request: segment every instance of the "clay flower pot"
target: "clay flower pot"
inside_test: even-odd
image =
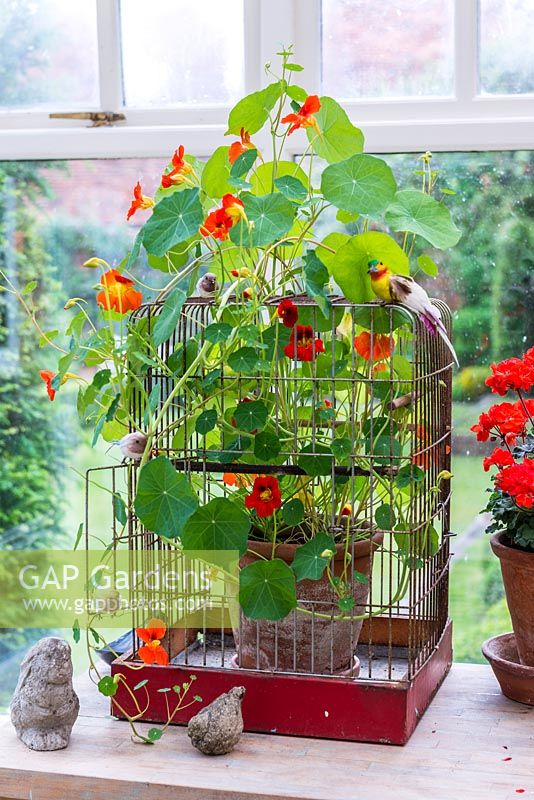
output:
[[[357,675],[358,661],[353,657],[363,623],[363,619],[347,620],[329,620],[296,611],[279,621],[251,620],[241,615],[241,629],[234,631],[237,650],[237,663],[242,668],[330,674],[335,673]],[[297,583],[297,597],[303,607],[327,614],[337,613],[336,597],[325,573],[320,580],[304,580]],[[368,577],[371,572],[374,551],[381,545],[384,535],[382,531],[378,531],[370,538],[354,544],[354,569]],[[241,567],[247,566],[259,557],[272,558],[272,544],[267,542],[249,541],[249,551],[241,560]],[[355,582],[353,594],[355,600],[354,615],[364,614],[369,592],[369,584]],[[297,544],[281,543],[276,548],[276,556],[291,565]],[[342,575],[344,559],[344,545],[338,544],[332,570],[336,576]]]
[[[528,552],[509,545],[505,533],[501,532],[493,536],[491,540],[491,548],[500,560],[507,602],[512,621],[520,664],[534,667],[534,552]]]

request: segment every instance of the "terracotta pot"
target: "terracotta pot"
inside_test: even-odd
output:
[[[509,545],[505,533],[498,533],[491,538],[491,547],[500,560],[507,602],[512,621],[520,664],[534,667],[534,552],[528,552]]]
[[[482,652],[490,664],[504,694],[511,699],[534,707],[534,668],[519,663],[516,641],[514,633],[505,633],[487,640],[482,646]]]
[[[244,668],[317,673],[321,674],[342,673],[353,668],[355,648],[358,642],[363,620],[343,621],[324,620],[295,610],[279,622],[249,620],[241,614],[241,629],[235,631],[238,665]],[[297,596],[303,607],[331,615],[335,609],[336,597],[325,574],[319,581],[304,580],[297,583]],[[354,546],[354,568],[365,576],[370,576],[374,551],[381,545],[384,534],[378,530],[371,539],[356,542]],[[254,553],[270,559],[272,554],[272,544],[264,542],[249,541],[249,552],[240,560],[241,568],[257,560]],[[369,592],[368,583],[355,582],[353,594],[355,600],[354,615],[364,614]],[[297,545],[282,543],[276,547],[276,556],[291,565]],[[344,545],[338,544],[334,558],[334,575],[339,576],[343,572]]]

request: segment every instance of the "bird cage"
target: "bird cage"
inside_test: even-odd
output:
[[[330,583],[303,579],[297,583],[298,606],[281,619],[250,619],[242,609],[229,625],[221,603],[221,617],[189,626],[169,616],[164,644],[170,655],[169,666],[143,665],[137,654],[140,644],[135,631],[146,623],[145,613],[133,611],[130,653],[112,664],[112,674],[120,672],[131,687],[120,685],[113,701],[113,714],[136,713],[131,694],[142,678],[150,697],[142,719],[167,721],[163,689],[195,676],[204,703],[237,684],[245,686],[244,718],[246,730],[404,744],[447,672],[451,662],[451,625],[448,615],[452,356],[440,336],[433,335],[410,310],[400,305],[356,304],[331,296],[327,316],[307,295],[291,297],[303,326],[290,329],[278,324],[275,342],[272,338],[272,322],[280,299],[271,301],[258,312],[257,329],[267,332],[249,345],[269,351],[272,367],[268,375],[245,361],[215,370],[194,355],[204,343],[204,333],[216,318],[217,306],[209,299],[191,298],[185,302],[174,334],[159,349],[160,363],[172,363],[175,374],[189,373],[183,393],[171,395],[175,381],[157,367],[140,365],[139,378],[145,390],[132,393],[131,429],[143,430],[147,396],[155,399],[155,409],[165,409],[155,434],[153,456],[166,455],[179,473],[187,476],[202,505],[218,497],[245,497],[258,476],[274,476],[306,510],[305,519],[289,519],[286,533],[273,552],[252,524],[248,553],[241,558],[242,569],[256,559],[274,556],[291,564],[291,540],[328,536],[337,546],[314,556],[329,559]],[[235,422],[236,407],[255,400],[260,386],[270,397],[269,432],[277,438],[276,457],[262,459],[255,429],[244,436]],[[143,525],[131,509],[139,474],[137,465],[127,465],[130,501],[125,539],[133,555],[172,547]],[[198,411],[214,400],[225,427],[210,436],[197,430]],[[150,333],[163,306],[157,303],[140,308],[131,321]],[[434,301],[450,333],[450,313],[443,303]],[[195,709],[177,713],[172,722],[184,724]],[[226,320],[241,306],[239,298],[224,311]],[[341,575],[340,550],[351,569]],[[307,347],[310,358],[299,359],[299,346]],[[129,661],[138,668],[130,672],[123,667]],[[313,500],[321,496],[319,511]]]

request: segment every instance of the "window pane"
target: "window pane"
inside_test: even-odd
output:
[[[325,92],[344,98],[422,96],[451,96],[453,91],[453,0],[382,0],[322,0],[322,53],[323,87]]]
[[[126,102],[127,106],[164,107],[185,104],[229,104],[243,92],[244,58],[244,0],[233,0],[230,6],[217,0],[205,0],[201,3],[192,3],[188,0],[162,0],[152,5],[148,14],[145,0],[126,0],[121,6],[124,75]]]
[[[534,51],[532,44],[534,37],[534,11],[532,0],[480,0],[480,74],[481,92],[486,93],[516,94],[534,92]]]
[[[95,0],[76,2],[69,0],[3,0],[0,18],[0,106],[19,108],[24,107],[41,107],[53,110],[97,107],[99,103],[97,33]]]

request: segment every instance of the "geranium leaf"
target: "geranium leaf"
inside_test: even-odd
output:
[[[332,554],[336,552],[336,546],[334,540],[324,532],[320,532],[303,545],[296,549],[294,558],[291,566],[295,574],[297,581],[305,579],[317,580],[320,579],[326,566],[332,558]],[[322,555],[326,551],[328,555]]]
[[[335,260],[331,264],[330,271],[345,295],[347,299],[355,303],[365,303],[375,299],[368,274],[368,262],[373,259],[377,259],[387,264],[391,271],[400,274],[409,274],[409,259],[402,249],[390,236],[381,232],[372,231],[351,237],[347,242],[338,249]]]
[[[146,464],[140,471],[137,492],[134,505],[136,513],[142,523],[148,530],[174,539],[179,536],[185,523],[198,507],[198,499],[191,487],[190,482],[186,475],[177,472],[168,458],[164,456],[159,456]]]
[[[327,167],[322,174],[321,189],[325,198],[339,209],[353,213],[374,215],[384,210],[389,204],[395,195],[396,189],[396,182],[390,167],[381,159],[372,156],[360,154]]]
[[[286,235],[292,226],[295,213],[295,209],[292,203],[279,193],[268,194],[257,197],[248,193],[242,196],[248,221],[254,224],[250,234],[247,229],[246,222],[242,221],[231,228],[230,237],[234,243],[239,244],[243,241],[247,245],[261,247],[271,244]]]
[[[244,615],[250,619],[264,619],[273,621],[282,619],[297,606],[295,575],[289,566],[279,558],[267,561],[257,561],[243,568],[240,573],[240,584],[239,599]]]
[[[321,134],[320,136],[313,127],[307,129],[307,136],[317,154],[331,164],[339,162],[363,151],[364,143],[364,137],[362,131],[351,123],[346,112],[336,101],[329,97],[324,96],[320,98],[321,108],[315,115]]]
[[[242,127],[250,134],[254,134],[261,129],[267,120],[270,112],[281,95],[282,89],[282,83],[276,82],[259,91],[253,93],[241,99],[230,112],[228,122],[228,129],[225,135],[234,134],[239,136]]]
[[[187,298],[186,293],[181,289],[176,287],[167,297],[159,314],[156,319],[152,334],[152,339],[153,343],[156,348],[168,340],[176,330],[184,302]]]
[[[267,420],[268,414],[268,410],[262,400],[255,400],[248,402],[242,402],[238,404],[234,413],[234,418],[238,429],[248,432],[263,428]]]
[[[198,508],[185,524],[181,536],[182,546],[188,550],[237,550],[241,555],[245,553],[247,548],[247,539],[251,525],[249,516],[242,508],[228,498],[219,497],[210,501],[205,505]]]
[[[445,249],[452,247],[458,242],[461,236],[461,232],[453,222],[449,209],[442,203],[422,192],[415,190],[404,190],[398,192],[386,212],[385,219],[388,225],[395,231],[406,231],[419,235],[436,248]]]
[[[199,188],[194,188],[175,193],[161,200],[154,208],[152,215],[143,228],[143,243],[147,252],[156,256],[162,256],[175,245],[189,238],[198,231],[203,219],[203,213],[199,198]]]

